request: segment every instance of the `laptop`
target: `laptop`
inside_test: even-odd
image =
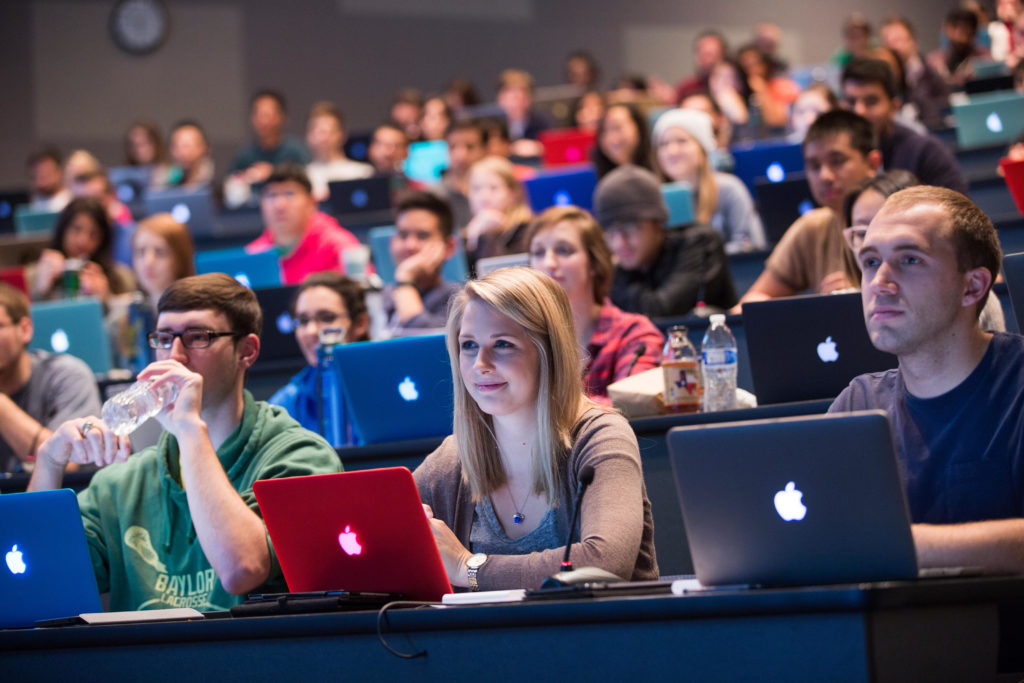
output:
[[[689,184],[684,182],[663,183],[660,188],[669,215],[667,227],[675,227],[688,225],[694,222],[694,211],[692,190]]]
[[[25,275],[25,266],[9,266],[5,267],[0,267],[0,281],[10,285],[14,287],[26,295],[29,295],[29,290]]]
[[[861,295],[856,293],[792,297],[745,303],[743,307],[743,324],[746,334],[752,381],[759,405],[835,398],[857,375],[898,367],[896,357],[876,349],[871,342],[864,323]]]
[[[342,181],[332,181],[328,183],[329,193],[327,208],[330,213],[341,222],[360,222],[365,223],[371,220],[382,220],[387,221],[391,219],[391,199],[390,178],[382,174],[369,177]]]
[[[542,164],[546,167],[552,167],[587,163],[596,142],[596,133],[591,131],[584,131],[574,128],[541,131],[538,136],[538,140],[543,146]]]
[[[486,257],[479,259],[476,263],[476,271],[477,277],[481,277],[501,268],[520,266],[529,266],[530,262],[530,254],[526,253],[518,253],[491,257]]]
[[[443,140],[413,142],[409,145],[408,154],[403,163],[403,169],[407,178],[429,185],[440,183],[442,172],[449,166],[449,152],[447,142]]]
[[[215,220],[213,199],[210,188],[195,188],[145,192],[143,201],[145,216],[161,213],[170,213],[175,220],[186,225],[193,239],[214,236],[218,227]]]
[[[244,248],[227,249],[198,252],[195,257],[196,273],[201,274],[218,272],[230,275],[240,283],[251,289],[256,289],[281,286],[282,282],[278,253],[275,248],[251,253]]]
[[[394,225],[372,227],[369,231],[368,237],[374,268],[378,276],[386,283],[391,284],[395,282],[395,265],[390,252],[390,241],[396,230]],[[451,282],[464,282],[468,277],[468,266],[461,240],[456,240],[456,252],[442,264],[442,277]]]
[[[103,611],[87,545],[77,498],[69,488],[49,491],[0,495],[0,552],[4,557],[4,563],[0,565],[0,594],[2,601],[0,612],[0,628],[32,627],[36,621],[68,617]]]
[[[107,172],[109,180],[119,200],[127,204],[136,204],[141,202],[148,191],[153,172],[153,166],[122,166],[109,168]]]
[[[1024,252],[1012,254],[1006,254],[1003,258],[1003,272],[1009,294],[1014,315],[1018,325],[1018,329],[1024,329]]]
[[[30,200],[29,192],[23,191],[4,191],[0,193],[0,234],[12,234],[16,232],[15,220],[14,215],[16,207],[29,204]]]
[[[1014,201],[1019,213],[1024,214],[1024,160],[1018,161],[1012,161],[1005,157],[999,161],[1007,187]]]
[[[48,237],[53,234],[60,212],[42,211],[32,210],[27,204],[14,207],[14,221],[16,233],[20,236],[27,236],[44,235]]]
[[[104,324],[104,312],[101,302],[97,299],[84,297],[64,300],[32,303],[30,311],[33,324],[33,335],[28,347],[56,353],[67,353],[83,360],[96,375],[104,375],[110,372],[112,365],[112,349],[107,330]]]
[[[352,343],[336,348],[334,357],[340,373],[342,389],[356,431],[367,444],[446,436],[452,433],[453,399],[452,372],[443,334],[432,334],[380,341]]]
[[[804,172],[796,172],[788,174],[784,180],[774,183],[766,178],[760,178],[755,181],[755,189],[759,214],[762,220],[766,238],[769,244],[777,244],[787,230],[800,216],[814,209],[816,205]]]
[[[588,211],[592,210],[594,192],[597,182],[596,172],[590,164],[584,166],[568,167],[551,171],[541,171],[535,176],[524,181],[523,185],[531,209],[536,215],[553,206],[562,206],[573,205]]]
[[[260,353],[258,363],[263,363],[268,361],[299,360],[303,359],[302,353],[295,339],[293,322],[290,308],[299,286],[295,285],[256,289],[255,293],[263,314]]]
[[[697,580],[708,586],[774,586],[830,584],[915,579],[918,572],[909,516],[887,416],[880,410],[833,415],[817,415],[672,428],[667,436],[669,454]]]
[[[759,178],[766,178],[774,183],[785,180],[789,173],[804,171],[804,161],[801,144],[775,141],[767,141],[748,145],[735,146],[730,149],[734,160],[733,173],[743,181],[752,194],[756,193],[755,181]]]
[[[971,96],[966,104],[953,104],[953,111],[956,121],[957,143],[962,148],[967,148],[1009,145],[1024,129],[1024,95],[1011,92],[988,93]]]
[[[372,141],[372,133],[368,133],[352,134],[348,135],[343,146],[346,156],[355,161],[368,162],[368,148]]]
[[[290,592],[309,592],[336,590],[399,593],[412,600],[439,601],[443,595],[452,591],[412,476],[408,469],[395,467],[340,473],[255,481],[253,489]]]

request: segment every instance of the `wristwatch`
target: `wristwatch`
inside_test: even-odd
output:
[[[477,575],[479,570],[487,560],[488,556],[483,553],[476,553],[469,558],[466,563],[468,568],[467,572],[468,586],[469,591],[475,592],[479,590]]]

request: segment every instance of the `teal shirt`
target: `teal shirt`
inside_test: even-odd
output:
[[[156,445],[131,456],[126,463],[108,466],[97,472],[88,488],[78,495],[93,566],[100,592],[110,592],[111,611],[189,607],[202,611],[226,610],[244,598],[227,593],[203,552],[194,528],[185,490],[181,487],[177,440],[165,431]],[[216,452],[233,487],[252,511],[261,514],[251,487],[255,480],[340,472],[342,467],[336,452],[320,436],[301,427],[283,409],[257,401],[246,390],[242,421]],[[268,535],[271,565],[268,582],[253,592],[279,592],[287,590]]]

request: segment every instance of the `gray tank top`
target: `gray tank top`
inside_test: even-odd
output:
[[[475,507],[470,537],[470,550],[475,553],[482,553],[498,555],[521,555],[559,547],[564,544],[567,531],[557,521],[556,508],[549,509],[536,529],[524,536],[517,539],[510,539],[505,533],[495,514],[489,498],[485,498],[482,502],[478,503]]]

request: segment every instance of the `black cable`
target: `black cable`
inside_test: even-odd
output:
[[[411,659],[427,656],[427,650],[423,649],[413,653],[403,653],[390,646],[385,639],[383,634],[382,623],[386,620],[387,610],[394,607],[426,607],[440,604],[435,602],[413,601],[392,601],[382,606],[378,612],[376,624],[377,637],[382,646],[392,654],[397,657],[405,659]]]

